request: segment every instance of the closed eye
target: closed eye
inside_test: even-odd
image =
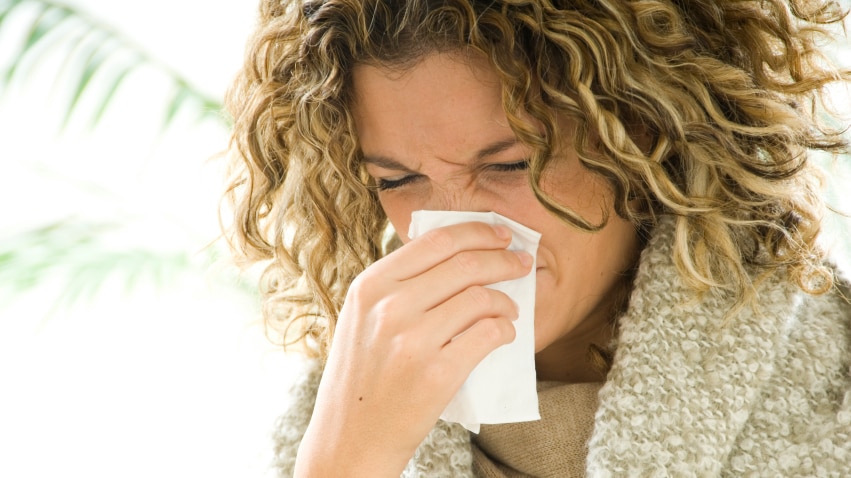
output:
[[[423,176],[419,174],[410,174],[397,179],[383,178],[375,178],[375,188],[379,191],[386,191],[396,189],[405,186],[422,178]],[[529,160],[523,160],[511,163],[493,163],[486,165],[487,170],[497,172],[505,172],[524,171],[529,169]]]
[[[494,163],[487,165],[487,169],[494,171],[502,172],[523,171],[529,169],[529,161],[527,160],[511,163]]]
[[[398,179],[376,178],[376,190],[383,191],[395,189],[404,186],[421,178],[421,175],[410,175],[404,176]]]

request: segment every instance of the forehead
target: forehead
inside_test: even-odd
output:
[[[432,54],[403,70],[393,70],[370,64],[357,65],[353,71],[354,103],[352,108],[360,144],[364,152],[407,157],[425,154],[462,154],[485,143],[491,143],[513,135],[502,108],[500,82],[495,72],[484,57],[455,54]]]

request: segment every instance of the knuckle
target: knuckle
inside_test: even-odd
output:
[[[376,340],[388,344],[389,358],[406,360],[410,360],[419,356],[423,350],[423,339],[417,335],[417,328],[411,328],[408,315],[410,307],[406,305],[407,300],[403,296],[393,295],[382,298],[372,307],[371,318],[373,332]]]
[[[375,330],[384,335],[395,329],[395,311],[396,309],[394,297],[386,297],[377,302],[372,308],[372,320]]]
[[[480,322],[480,332],[482,340],[490,344],[494,344],[501,343],[503,332],[494,319],[485,319]]]
[[[504,263],[507,268],[512,271],[521,270],[525,269],[516,253],[512,251],[504,250],[502,256]]]
[[[482,321],[483,328],[481,332],[484,340],[489,343],[498,345],[511,342],[514,338],[515,333],[514,328],[510,323],[505,320],[495,319],[486,319]]]
[[[468,252],[462,252],[452,257],[454,261],[461,273],[472,273],[477,271],[481,266],[481,260],[476,254]]]
[[[409,339],[404,335],[395,335],[390,340],[390,345],[388,349],[388,359],[392,360],[396,360],[405,355],[410,353]]]
[[[375,273],[371,268],[367,268],[356,276],[349,285],[346,295],[348,300],[348,298],[359,298],[363,299],[368,297],[371,291],[375,291],[376,287],[375,281],[377,277]]]
[[[352,281],[349,286],[347,292],[347,297],[353,297],[360,296],[365,288],[364,286],[366,271],[364,271],[356,276]]]
[[[455,241],[451,233],[444,228],[437,228],[428,232],[421,237],[436,250],[440,251],[453,249]]]
[[[482,286],[471,286],[466,291],[467,295],[474,304],[481,307],[489,309],[494,305],[494,299],[491,294],[490,290]]]

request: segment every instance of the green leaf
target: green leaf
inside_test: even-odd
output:
[[[214,117],[221,121],[225,119],[220,113],[223,108],[221,101],[206,96],[188,82],[183,75],[156,60],[136,44],[108,24],[99,21],[75,7],[48,0],[12,0],[4,2],[0,1],[0,23],[19,6],[28,5],[34,7],[21,16],[30,23],[23,40],[23,45],[8,68],[0,72],[0,85],[7,83],[17,76],[24,76],[21,67],[25,64],[36,64],[48,53],[61,49],[69,50],[67,59],[56,77],[55,85],[73,84],[68,101],[68,107],[63,115],[62,128],[66,127],[71,117],[77,109],[82,96],[92,89],[90,85],[96,76],[103,73],[107,87],[103,89],[97,89],[99,97],[92,97],[96,105],[91,117],[90,127],[94,127],[102,120],[104,113],[120,86],[135,69],[143,65],[150,65],[169,77],[175,86],[171,97],[162,99],[166,106],[163,129],[171,125],[181,109],[190,106],[196,108],[199,118]],[[89,43],[94,35],[100,42],[94,50]],[[131,62],[124,62],[124,58],[133,58]],[[68,28],[70,33],[61,35]]]
[[[29,29],[23,46],[9,67],[4,73],[2,79],[2,84],[8,84],[15,75],[15,73],[20,66],[22,64],[28,50],[27,45],[30,45],[37,32],[39,23],[48,9],[47,5],[38,5],[36,17]]]
[[[178,81],[175,87],[174,92],[166,110],[163,122],[163,129],[166,129],[174,120],[178,112],[191,97],[191,92],[186,84],[182,81]]]
[[[181,274],[194,268],[188,253],[151,251],[141,247],[115,250],[104,246],[101,239],[105,234],[121,229],[120,223],[99,223],[64,220],[22,232],[0,241],[0,284],[3,288],[18,293],[29,291],[51,279],[63,278],[63,289],[53,304],[55,308],[94,298],[109,281],[118,280],[123,282],[125,290],[130,292],[143,281],[162,287],[169,285]]]
[[[15,10],[15,9],[23,0],[12,0],[3,3],[0,7],[0,27],[2,27],[2,24],[11,12]]]
[[[199,100],[201,103],[199,119],[210,117],[215,117],[229,127],[232,125],[224,114],[224,107],[221,101],[209,98],[210,97],[200,97]]]
[[[72,12],[66,8],[49,5],[44,5],[42,13],[38,16],[31,29],[30,34],[25,43],[23,50],[28,51],[34,46],[43,38],[52,31],[61,23],[66,19],[71,16]]]
[[[131,63],[115,70],[117,71],[112,77],[106,90],[106,92],[100,101],[95,113],[92,118],[90,123],[90,127],[93,127],[100,122],[106,109],[120,86],[129,74],[132,71],[136,68],[136,64]]]
[[[45,4],[40,6],[30,27],[26,38],[17,56],[5,74],[4,82],[8,83],[13,79],[19,68],[29,58],[35,56],[35,60],[39,59],[34,53],[37,48],[47,42],[49,37],[59,37],[64,26],[72,20],[71,13],[68,9]],[[44,47],[49,50],[64,44],[61,38],[56,38],[53,45]]]
[[[80,76],[77,80],[68,106],[63,121],[63,128],[67,125],[81,97],[95,75],[109,58],[110,53],[114,52],[115,48],[105,41],[98,42],[96,38],[93,42],[83,61],[84,67]]]

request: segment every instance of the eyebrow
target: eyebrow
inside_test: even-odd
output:
[[[513,147],[519,143],[518,139],[515,137],[495,142],[481,149],[475,156],[477,161],[480,161],[486,158],[503,152]]]
[[[505,151],[513,147],[519,143],[517,138],[514,137],[498,141],[490,144],[479,150],[474,156],[477,163],[489,157]],[[378,155],[364,155],[363,159],[364,163],[370,163],[385,169],[400,171],[411,172],[412,170],[397,160],[388,156]]]

